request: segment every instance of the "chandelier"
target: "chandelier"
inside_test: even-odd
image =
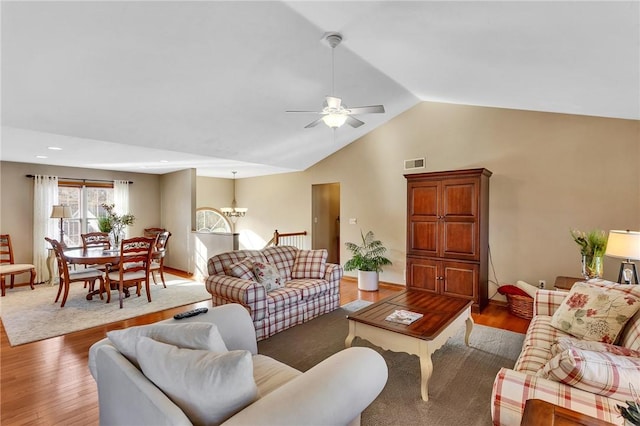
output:
[[[245,216],[248,209],[246,208],[241,208],[237,207],[237,204],[235,196],[236,193],[235,178],[237,171],[232,171],[233,177],[233,200],[230,207],[224,207],[219,210],[235,224],[238,219]]]

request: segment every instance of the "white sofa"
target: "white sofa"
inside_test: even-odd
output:
[[[526,334],[520,355],[512,369],[502,368],[495,377],[491,401],[493,424],[507,426],[520,424],[527,399],[539,399],[615,424],[624,424],[624,419],[620,416],[616,405],[626,406],[625,399],[618,392],[629,392],[629,386],[622,384],[625,378],[635,381],[640,373],[640,310],[627,322],[612,346],[578,339],[551,325],[553,316],[570,293],[563,291],[537,290],[534,305],[534,314]],[[577,351],[569,354],[562,361],[565,371],[571,371],[566,376],[549,374],[549,368],[560,365],[550,361],[560,362],[556,352],[561,351],[566,354],[567,345]],[[620,288],[617,284],[603,280],[589,280],[588,285]],[[640,285],[626,286],[624,291],[640,300]],[[564,342],[566,347],[558,346],[558,342]]]
[[[218,306],[230,303],[242,304],[249,312],[255,327],[258,341],[267,338],[290,327],[301,324],[325,313],[331,312],[340,306],[340,280],[343,275],[343,269],[341,265],[326,262],[327,250],[301,250],[292,246],[271,246],[261,250],[240,250],[218,254],[208,260],[208,276],[205,281],[207,291],[212,295],[212,305]],[[245,261],[253,261],[271,265],[276,268],[280,276],[283,286],[269,291],[257,281],[253,273],[241,265]],[[240,265],[239,272],[235,270],[234,265]]]
[[[208,313],[181,320],[170,319],[156,324],[166,324],[206,322],[215,324],[229,351],[245,350],[250,352],[253,365],[253,374],[258,390],[258,399],[225,420],[223,425],[359,425],[361,412],[379,395],[387,381],[387,367],[383,358],[373,350],[361,347],[345,349],[303,373],[273,359],[257,353],[256,336],[252,321],[245,308],[236,303],[209,309]],[[192,420],[109,341],[105,338],[91,346],[89,353],[89,367],[98,387],[100,418],[100,425],[193,425]]]

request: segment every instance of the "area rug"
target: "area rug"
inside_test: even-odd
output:
[[[37,285],[35,290],[31,290],[27,287],[18,287],[7,291],[5,297],[0,298],[0,316],[11,345],[14,346],[36,341],[138,316],[209,299],[211,295],[206,291],[204,283],[182,278],[165,273],[166,289],[161,283],[157,285],[151,284],[152,303],[147,302],[146,292],[142,291],[141,297],[137,297],[134,292],[131,297],[125,299],[123,309],[119,309],[118,293],[113,291],[110,304],[96,296],[90,301],[86,300],[87,291],[80,282],[71,286],[65,308],[60,308],[60,303],[53,303],[59,287],[43,284]]]
[[[420,369],[418,357],[406,354],[382,350],[359,338],[354,339],[353,345],[371,347],[383,356],[389,368],[389,378],[381,394],[362,414],[362,426],[400,425],[477,426],[491,425],[490,400],[493,381],[500,367],[513,367],[522,345],[525,335],[480,325],[474,325],[469,348],[464,343],[464,327],[432,356],[434,368],[429,384],[429,402],[422,401],[420,394]],[[300,370],[305,371],[331,355],[343,349],[345,339],[348,333],[347,310],[338,309],[309,322],[286,330],[258,343],[258,351]]]

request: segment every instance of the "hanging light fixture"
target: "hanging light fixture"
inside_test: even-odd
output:
[[[237,207],[236,196],[235,176],[238,171],[232,171],[233,177],[233,199],[231,207],[224,207],[220,209],[223,214],[227,217],[235,224],[238,219],[245,216],[248,209],[246,208],[241,208]]]

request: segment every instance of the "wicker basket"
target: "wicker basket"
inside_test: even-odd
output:
[[[524,296],[507,294],[506,297],[507,297],[508,307],[510,313],[521,318],[527,319],[531,319],[533,315],[533,305],[534,299],[528,296]]]

